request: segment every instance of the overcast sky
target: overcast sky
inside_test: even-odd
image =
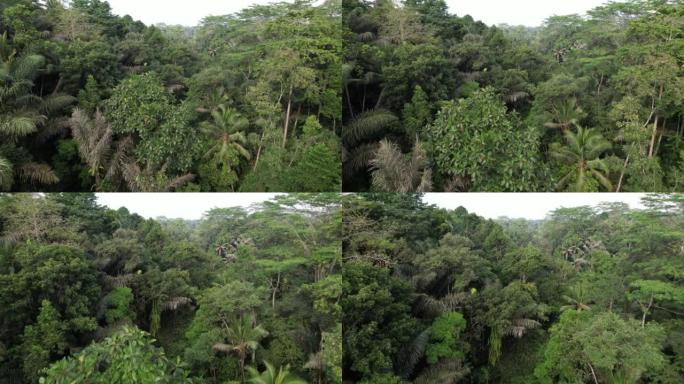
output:
[[[162,23],[172,25],[197,26],[200,20],[209,15],[225,15],[235,13],[256,4],[264,5],[274,2],[273,0],[152,0],[108,0],[115,14],[122,16],[127,14],[149,25]],[[282,0],[288,2],[293,0]]]
[[[253,204],[273,198],[277,194],[263,193],[96,193],[99,204],[115,209],[125,207],[131,212],[136,213],[146,218],[154,218],[163,216],[169,218],[197,219],[201,218],[203,213],[213,208],[242,207],[247,208]]]
[[[451,13],[460,16],[470,14],[475,20],[479,20],[489,25],[501,24],[535,26],[539,26],[547,18],[554,15],[583,14],[597,6],[604,4],[608,0],[446,0]]]
[[[634,193],[623,193],[617,194],[601,193],[462,193],[430,193],[425,195],[424,199],[425,203],[434,204],[443,208],[453,209],[463,206],[471,213],[475,213],[486,218],[496,218],[504,216],[512,218],[542,219],[549,213],[555,209],[562,207],[595,206],[603,202],[623,202],[628,204],[633,208],[643,208],[639,200],[646,194]]]

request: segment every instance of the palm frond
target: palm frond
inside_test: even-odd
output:
[[[49,184],[55,184],[59,182],[59,179],[51,167],[45,164],[31,163],[26,163],[18,166],[18,173],[21,181],[25,183],[34,183],[46,185]]]
[[[15,139],[29,135],[36,132],[39,119],[34,115],[23,113],[25,114],[9,115],[0,115],[0,133]]]
[[[12,185],[14,175],[13,172],[13,165],[9,160],[2,156],[0,156],[0,191],[6,191],[10,189]]]
[[[430,328],[427,328],[420,333],[406,346],[400,351],[398,365],[401,369],[400,375],[403,379],[407,379],[412,375],[416,365],[424,355],[430,338]]]
[[[355,118],[343,131],[343,140],[347,146],[353,147],[359,142],[376,136],[383,131],[390,128],[399,121],[398,117],[389,111],[384,109],[377,109],[370,111],[366,111]]]
[[[48,114],[59,111],[75,102],[77,100],[73,96],[57,93],[58,94],[53,94],[43,98],[41,105],[41,111],[46,114]]]
[[[192,299],[188,297],[178,296],[177,297],[173,297],[166,301],[163,306],[163,310],[169,310],[174,311],[178,309],[179,307],[187,305],[191,303],[192,303]]]
[[[427,368],[414,380],[413,384],[430,384],[434,383],[447,384],[454,384],[458,383],[469,373],[469,369],[463,365],[461,361],[457,360],[440,360],[438,363]]]

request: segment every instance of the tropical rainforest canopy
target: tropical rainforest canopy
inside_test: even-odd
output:
[[[0,0],[0,190],[29,191],[339,191],[341,187],[340,155],[341,105],[341,49],[340,6],[332,0],[315,7],[307,0],[251,7],[233,15],[205,17],[198,27],[148,26],[129,17],[113,15],[106,0]]]
[[[343,243],[343,370],[345,381],[370,384],[431,383],[682,383],[684,372],[684,196],[651,196],[644,198],[645,209],[636,210],[621,202],[554,210],[543,220],[508,219],[488,220],[462,209],[448,210],[425,205],[418,194],[361,194],[346,196]]]
[[[253,383],[260,384],[341,383],[341,242],[342,221],[339,195],[331,194],[281,196],[251,208],[217,208],[207,212],[201,220],[144,219],[124,208],[114,210],[98,206],[93,194],[0,195],[0,383]]]
[[[343,74],[343,168],[345,191],[681,191],[684,180],[684,70],[684,2],[680,0],[632,0],[609,2],[582,15],[552,16],[540,27],[488,26],[469,17],[450,14],[445,0],[364,1],[343,0],[344,55]]]

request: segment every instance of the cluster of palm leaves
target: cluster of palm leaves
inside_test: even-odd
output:
[[[149,163],[142,166],[130,157],[130,153],[134,146],[134,140],[130,135],[116,140],[112,129],[99,109],[92,117],[86,112],[76,107],[69,122],[72,134],[78,145],[81,158],[89,166],[89,172],[95,179],[95,187],[98,191],[107,189],[106,185],[115,186],[124,182],[129,190],[135,192],[170,191],[181,187],[193,180],[195,176],[191,174],[169,177],[166,172],[167,164],[160,165]]]
[[[608,167],[606,163],[600,156],[611,148],[611,144],[595,129],[588,129],[577,125],[577,133],[569,129],[564,131],[565,145],[558,143],[553,143],[550,148],[550,155],[569,167],[566,173],[559,181],[555,187],[559,190],[568,189],[575,192],[586,191],[591,188],[591,183],[598,183],[610,191],[613,187],[607,175]]]
[[[62,110],[73,102],[75,98],[55,92],[47,96],[33,94],[34,82],[46,62],[40,55],[29,55],[19,56],[8,40],[6,32],[0,38],[0,137],[4,144],[0,148],[0,190],[9,190],[17,179],[24,184],[55,184],[59,182],[59,178],[49,166],[34,162],[22,149],[20,143],[30,137],[36,140],[43,140],[64,128],[64,119],[48,119],[49,114]]]
[[[205,134],[215,142],[206,153],[206,157],[216,156],[223,162],[230,163],[231,153],[236,152],[243,158],[247,160],[251,160],[251,154],[246,148],[248,139],[244,131],[249,125],[248,119],[244,118],[234,109],[224,104],[219,104],[216,108],[211,111],[212,120],[203,123],[202,127]]]
[[[371,170],[373,190],[391,192],[429,192],[432,187],[432,172],[429,166],[429,159],[421,143],[416,139],[411,153],[403,153],[399,145],[394,141],[388,138],[378,139],[396,128],[399,120],[393,113],[383,109],[377,109],[364,112],[355,117],[343,130],[343,168],[346,177],[350,177],[362,170]]]
[[[214,352],[222,352],[228,354],[235,354],[239,359],[241,372],[244,380],[246,358],[251,354],[253,362],[255,359],[255,352],[258,347],[261,340],[269,334],[261,325],[257,324],[253,316],[244,316],[231,322],[223,320],[222,329],[224,337],[228,342],[218,342],[213,345]]]

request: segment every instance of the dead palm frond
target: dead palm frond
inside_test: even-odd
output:
[[[438,362],[438,363],[427,368],[412,382],[415,384],[430,384],[434,383],[449,384],[454,384],[458,383],[469,373],[469,369],[461,363],[463,361],[452,359],[446,359]]]
[[[133,192],[169,192],[177,189],[189,183],[195,178],[195,174],[187,174],[173,177],[169,177],[166,173],[167,164],[159,167],[149,162],[143,169],[135,162],[131,162],[123,165],[122,172],[124,178],[129,188]]]
[[[46,185],[59,183],[59,179],[52,168],[49,165],[30,162],[22,164],[17,169],[20,180],[25,183],[30,184],[42,184]]]
[[[432,184],[432,174],[431,170],[428,166],[428,160],[425,152],[422,148],[421,143],[417,141],[412,152],[408,155],[404,155],[397,144],[386,139],[382,139],[375,156],[370,162],[372,171],[372,183],[374,188],[379,191],[388,192],[398,192],[402,193],[415,192],[427,192],[431,190]]]
[[[100,111],[96,111],[95,116],[91,119],[85,111],[77,108],[74,111],[70,120],[69,120],[73,136],[79,146],[79,153],[82,158],[90,168],[91,175],[95,176],[97,181],[99,182],[101,170],[104,169],[109,159],[112,149],[113,135],[113,131]]]

